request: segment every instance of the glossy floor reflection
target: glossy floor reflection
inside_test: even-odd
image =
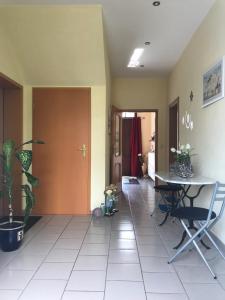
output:
[[[93,219],[89,216],[45,216],[27,233],[25,241],[21,249],[12,253],[0,253],[0,300],[14,300],[18,299],[27,300],[71,300],[75,299],[82,300],[167,300],[204,299],[225,300],[225,263],[214,250],[204,250],[218,276],[218,280],[214,280],[202,262],[195,250],[184,253],[171,265],[166,264],[168,257],[174,253],[173,247],[179,241],[182,231],[179,224],[169,219],[163,227],[158,226],[163,216],[159,211],[153,217],[149,217],[155,206],[155,194],[151,181],[147,179],[140,181],[140,185],[123,184],[124,196],[118,204],[119,212],[112,217]]]

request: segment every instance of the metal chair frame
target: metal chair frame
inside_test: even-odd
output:
[[[189,246],[190,246],[192,242],[194,246],[205,263],[215,280],[217,278],[202,252],[197,243],[199,241],[205,236],[209,237],[208,238],[223,258],[225,261],[225,256],[223,252],[222,252],[210,233],[211,228],[221,219],[225,208],[225,184],[220,183],[216,182],[212,197],[208,211],[207,219],[203,221],[195,221],[195,225],[198,225],[198,231],[194,234],[192,234],[183,220],[184,219],[180,219],[180,221],[185,230],[190,238],[176,253],[168,262],[169,263],[170,263]],[[214,219],[211,219],[212,212],[216,202],[220,202],[221,206],[220,207],[219,212]]]
[[[172,189],[167,191],[158,189],[160,190],[155,190],[160,194],[161,198],[161,199],[158,200],[153,211],[150,216],[152,217],[157,209],[158,209],[161,202],[165,205],[172,206],[172,204],[168,202],[166,198],[168,195],[168,194],[172,192],[174,194],[171,196],[176,197],[177,201],[175,202],[177,203],[180,201],[177,199],[182,199],[180,192],[181,191],[173,191]],[[165,214],[165,216],[163,220],[159,225],[160,226],[162,226],[167,220],[170,214],[170,212],[164,212],[160,211]],[[168,184],[168,187],[176,185],[177,184]],[[174,221],[174,218],[173,219]]]

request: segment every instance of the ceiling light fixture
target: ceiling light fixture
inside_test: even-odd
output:
[[[135,48],[131,57],[127,67],[132,68],[137,67],[140,63],[139,64],[139,59],[141,56],[144,50],[143,48],[136,48],[136,50]]]
[[[159,6],[160,5],[160,1],[154,1],[153,4],[153,6]]]

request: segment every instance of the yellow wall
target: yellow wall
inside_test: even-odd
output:
[[[10,39],[10,41],[24,69],[24,77],[27,84],[32,85],[67,86],[80,85],[78,86],[105,85],[105,79],[104,42],[103,36],[102,15],[102,7],[98,5],[0,5],[0,27],[4,29]]]
[[[152,136],[155,130],[155,116],[154,118],[155,113],[147,112],[143,112],[141,113],[137,113],[137,117],[141,117],[141,124],[142,142],[142,152],[146,157],[147,159],[147,153],[150,152],[152,144],[151,140],[151,136]]]
[[[105,116],[105,130],[106,128],[105,135],[105,157],[106,161],[105,168],[105,181],[106,185],[109,185],[110,177],[110,154],[111,136],[109,130],[109,123],[111,119],[111,116],[109,115],[111,106],[111,79],[110,66],[108,54],[108,49],[106,41],[105,32],[104,34],[104,51],[105,69],[106,89],[106,97]]]
[[[55,87],[60,86],[78,87],[83,86],[91,87],[91,201],[91,209],[99,206],[104,199],[103,193],[108,175],[108,155],[109,151],[107,125],[107,107],[110,102],[110,72],[108,62],[107,50],[103,34],[102,9],[101,5],[83,6],[31,6],[0,6],[0,72],[15,80],[24,86],[23,113],[23,140],[32,139],[32,87],[43,86]]]
[[[17,56],[16,55],[15,50],[10,40],[2,27],[0,27],[0,72],[21,84],[23,83],[23,71],[20,63]]]
[[[106,146],[105,148],[106,140],[106,117],[105,113],[106,109],[106,86],[92,86],[91,89],[92,102],[91,107],[92,108],[91,115],[92,121],[91,123],[92,127],[91,131],[92,135],[91,140],[91,193],[91,207],[92,209],[100,205],[104,200],[103,192],[105,188],[106,182],[106,178],[105,173],[107,161],[106,160]]]
[[[225,146],[225,118],[225,98],[209,106],[202,108],[202,74],[222,57],[225,53],[225,0],[217,0],[215,4],[193,37],[191,41],[185,50],[180,60],[170,76],[169,85],[169,101],[176,99],[179,95],[180,99],[180,117],[187,111],[191,113],[194,124],[194,131],[187,130],[180,124],[180,139],[181,143],[190,143],[194,149],[193,152],[198,155],[192,157],[194,172],[225,182],[225,156],[224,152]],[[219,237],[225,242],[225,215],[223,220],[219,223],[215,231]],[[208,205],[207,199],[211,197],[210,189],[206,189],[202,196],[202,204]],[[192,103],[189,100],[189,96],[192,89],[194,96]]]
[[[167,106],[167,78],[116,78],[112,80],[112,104],[121,109],[158,109],[159,111],[158,129],[159,133],[159,138],[158,145],[159,149],[158,158],[158,169],[161,170],[165,169],[166,159],[165,160],[166,152],[166,146]]]

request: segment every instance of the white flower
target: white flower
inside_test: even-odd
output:
[[[138,156],[142,156],[141,152],[140,154],[139,152]]]
[[[181,145],[180,148],[180,150],[184,150],[184,145]]]
[[[110,190],[106,190],[105,192],[107,195],[111,195],[112,194],[112,190],[108,189]]]
[[[186,150],[190,150],[191,148],[190,144],[186,144]]]
[[[181,154],[181,151],[179,150],[176,151],[177,154]]]
[[[171,148],[170,151],[174,153],[176,152],[176,149],[175,148]]]

